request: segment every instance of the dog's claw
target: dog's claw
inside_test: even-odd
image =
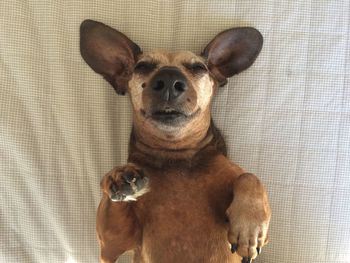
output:
[[[243,257],[241,263],[252,263],[252,259],[251,258]]]
[[[236,244],[231,244],[231,251],[233,255],[237,250],[238,246],[237,244]]]
[[[260,255],[261,253],[261,249],[262,251],[261,247],[257,247],[256,251],[257,249],[257,254]]]

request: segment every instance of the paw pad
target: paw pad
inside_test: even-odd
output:
[[[148,178],[144,176],[142,171],[133,165],[127,165],[123,167],[117,167],[110,171],[101,181],[101,185],[104,191],[110,198],[113,202],[124,201],[136,201],[138,197],[142,195],[148,191]]]

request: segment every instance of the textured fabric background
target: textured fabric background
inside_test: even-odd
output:
[[[262,33],[265,40],[262,52],[253,67],[232,79],[217,95],[213,109],[215,121],[225,136],[231,159],[259,176],[268,189],[273,212],[270,235],[271,242],[256,262],[265,263],[330,262],[343,263],[350,262],[350,70],[349,14],[350,5],[348,0],[286,1],[269,0],[223,1],[111,1],[1,0],[0,8],[0,262],[12,263],[33,262],[61,262],[65,263],[98,262],[98,248],[95,236],[95,212],[100,199],[99,181],[102,175],[114,166],[125,163],[131,119],[128,98],[117,96],[109,85],[85,64],[79,54],[79,26],[82,20],[89,18],[101,21],[114,27],[125,33],[147,51],[156,48],[175,50],[186,49],[199,52],[216,33],[229,27],[247,25],[257,27]]]

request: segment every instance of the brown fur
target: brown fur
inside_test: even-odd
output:
[[[81,47],[83,57],[93,69],[108,79],[119,93],[126,91],[130,94],[134,113],[132,133],[130,139],[128,164],[111,170],[101,181],[103,195],[97,214],[97,231],[101,249],[101,262],[112,263],[125,251],[134,250],[134,263],[230,262],[237,263],[244,257],[244,261],[257,256],[257,247],[261,248],[267,241],[267,234],[271,213],[265,189],[255,175],[248,173],[228,160],[224,140],[211,119],[210,109],[211,99],[219,85],[223,85],[227,78],[249,67],[255,59],[261,48],[260,37],[250,29],[233,29],[220,33],[205,49],[202,56],[197,56],[190,52],[182,52],[170,53],[163,51],[142,54],[138,46],[118,32],[100,23],[87,21],[82,24],[82,35]],[[175,67],[185,77],[188,88],[184,93],[182,100],[177,100],[172,107],[179,107],[189,116],[185,122],[168,126],[154,121],[149,115],[153,108],[163,103],[152,92],[149,87],[152,79],[160,69],[168,66]],[[134,196],[137,201],[112,201],[111,188],[114,184],[119,189],[125,186],[130,178],[142,183],[145,190],[140,196]],[[130,73],[130,68],[139,61],[152,62],[153,69],[138,73]],[[186,65],[199,62],[205,64],[207,68],[194,74]],[[231,253],[229,244],[237,244],[237,253]],[[122,63],[127,63],[126,71],[120,72]],[[91,39],[88,33],[92,31],[97,40]],[[123,74],[123,79],[115,76],[115,74]],[[116,60],[116,67],[109,62]],[[108,47],[106,52],[100,47]]]

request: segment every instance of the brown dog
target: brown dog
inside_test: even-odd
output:
[[[211,120],[210,106],[212,98],[219,86],[225,85],[228,78],[246,69],[254,62],[262,47],[262,35],[253,28],[234,28],[221,32],[208,44],[200,57],[188,51],[172,53],[159,51],[143,54],[140,48],[123,34],[99,22],[88,20],[81,24],[81,55],[94,71],[101,74],[114,88],[118,94],[129,93],[133,108],[133,128],[130,141],[128,162],[126,166],[113,168],[100,182],[104,193],[97,214],[97,231],[101,249],[101,262],[115,262],[118,257],[127,250],[134,250],[134,263],[164,263],[249,262],[259,254],[262,246],[267,242],[267,233],[271,214],[265,189],[254,174],[247,173],[227,159],[225,142]]]

